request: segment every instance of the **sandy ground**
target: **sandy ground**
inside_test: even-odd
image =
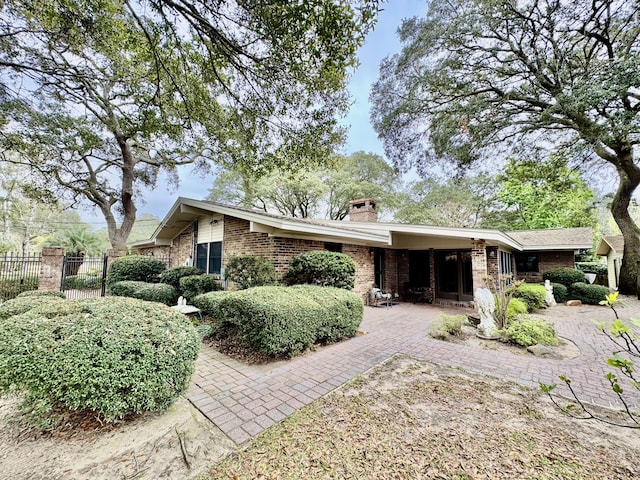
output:
[[[185,399],[181,397],[165,414],[148,414],[109,429],[88,429],[54,435],[30,431],[20,424],[16,398],[0,397],[0,480],[18,480],[89,479],[93,480],[136,479],[190,479],[234,450],[234,444]]]

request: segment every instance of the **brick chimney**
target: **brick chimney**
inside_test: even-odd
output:
[[[377,222],[377,216],[376,201],[370,198],[364,198],[362,199],[353,200],[349,202],[349,221],[360,222]]]

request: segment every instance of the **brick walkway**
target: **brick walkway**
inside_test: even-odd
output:
[[[612,349],[610,341],[597,331],[591,320],[613,320],[613,314],[607,308],[586,306],[576,307],[557,306],[544,311],[544,317],[553,322],[559,335],[572,340],[580,348],[581,356],[568,360],[553,360],[482,349],[444,342],[428,338],[431,322],[441,313],[466,313],[470,310],[423,305],[402,304],[387,308],[365,307],[365,316],[361,329],[368,333],[296,358],[267,365],[252,366],[243,364],[203,345],[187,398],[237,444],[243,443],[297,410],[396,354],[406,354],[422,359],[479,373],[484,373],[537,388],[538,382],[558,383],[558,375],[567,375],[581,398],[598,405],[611,406],[614,399],[607,381],[602,377],[607,372],[605,361]],[[619,310],[621,318],[640,317],[640,302],[629,296]],[[559,384],[558,393],[567,393]]]

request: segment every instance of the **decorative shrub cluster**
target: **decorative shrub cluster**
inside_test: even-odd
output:
[[[548,345],[557,345],[558,341],[553,325],[541,319],[531,318],[522,318],[511,323],[506,329],[502,331],[504,337],[507,341],[527,347],[528,346],[539,344]]]
[[[36,296],[33,295],[29,296],[20,296],[12,299],[0,304],[0,320],[4,320],[11,317],[28,311],[41,306],[54,305],[59,305],[64,303],[64,299],[57,296],[45,295]]]
[[[355,335],[357,329],[363,318],[363,303],[355,293],[335,288],[305,285],[296,287],[273,286],[258,287],[232,292],[213,292],[196,297],[192,302],[207,315],[222,322],[222,329],[230,335],[238,335],[240,340],[244,345],[264,354],[292,356],[319,342],[332,342]],[[219,335],[225,333],[218,328]]]
[[[134,293],[141,288],[148,284],[142,281],[125,280],[113,283],[109,288],[110,294],[116,296],[129,297],[133,297]]]
[[[42,304],[24,313],[2,320],[0,331],[0,391],[18,390],[26,393],[24,408],[45,413],[58,404],[74,410],[91,410],[108,422],[132,413],[164,410],[186,389],[199,348],[200,340],[195,328],[184,316],[162,305],[125,298],[112,297],[74,300],[48,299],[49,305]]]
[[[507,323],[508,325],[514,321],[521,315],[528,313],[527,305],[524,301],[519,298],[511,298],[508,304],[506,313]]]
[[[543,273],[543,280],[549,280],[553,283],[559,283],[564,285],[568,287],[574,283],[579,282],[585,282],[586,278],[583,272],[575,269],[566,267],[561,267],[563,268],[558,268],[549,270]]]
[[[110,291],[111,295],[125,297],[135,298],[148,301],[164,303],[166,305],[172,305],[176,304],[179,295],[176,289],[169,284],[159,283],[150,283],[139,281],[122,281],[111,284]]]
[[[571,285],[569,289],[569,298],[579,300],[585,304],[598,305],[600,302],[605,301],[607,297],[611,292],[609,288],[599,285],[593,285],[579,282]]]
[[[161,261],[151,256],[133,255],[121,257],[116,259],[110,264],[107,275],[107,285],[110,289],[114,283],[122,281],[139,281],[153,283],[157,282],[161,273],[166,270],[165,264]]]
[[[251,255],[244,255],[240,256],[234,256],[229,259],[226,265],[225,276],[226,280],[234,282],[241,289],[245,289],[260,286],[273,285],[276,281],[276,273],[274,265],[264,257]]]
[[[296,255],[290,262],[289,269],[284,278],[285,283],[292,285],[307,284],[323,286],[329,286],[351,290],[355,284],[355,263],[348,255],[340,253],[324,251],[310,251]]]
[[[565,285],[558,283],[552,283],[553,292],[554,298],[557,303],[563,303],[567,301],[568,297],[568,289]]]
[[[55,297],[59,298],[66,299],[66,294],[58,290],[34,290],[32,291],[26,291],[21,293],[17,296],[18,298],[31,297]]]
[[[181,278],[189,276],[193,276],[205,274],[202,270],[196,267],[184,266],[180,266],[165,270],[160,274],[159,281],[162,283],[168,284],[172,286],[177,290],[179,294],[182,294],[180,283]]]
[[[222,290],[222,286],[218,275],[210,274],[205,274],[201,275],[197,275],[187,276],[180,278],[180,289],[184,297],[190,300],[194,299],[197,296],[209,292]]]
[[[529,312],[545,307],[546,291],[544,285],[534,284],[529,284],[525,283],[518,287],[513,296],[522,300],[526,305]]]

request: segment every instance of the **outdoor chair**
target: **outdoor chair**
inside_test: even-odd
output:
[[[374,300],[374,306],[379,306],[379,304],[384,303],[387,308],[392,304],[392,293],[387,293],[378,288],[372,288],[371,293]]]

